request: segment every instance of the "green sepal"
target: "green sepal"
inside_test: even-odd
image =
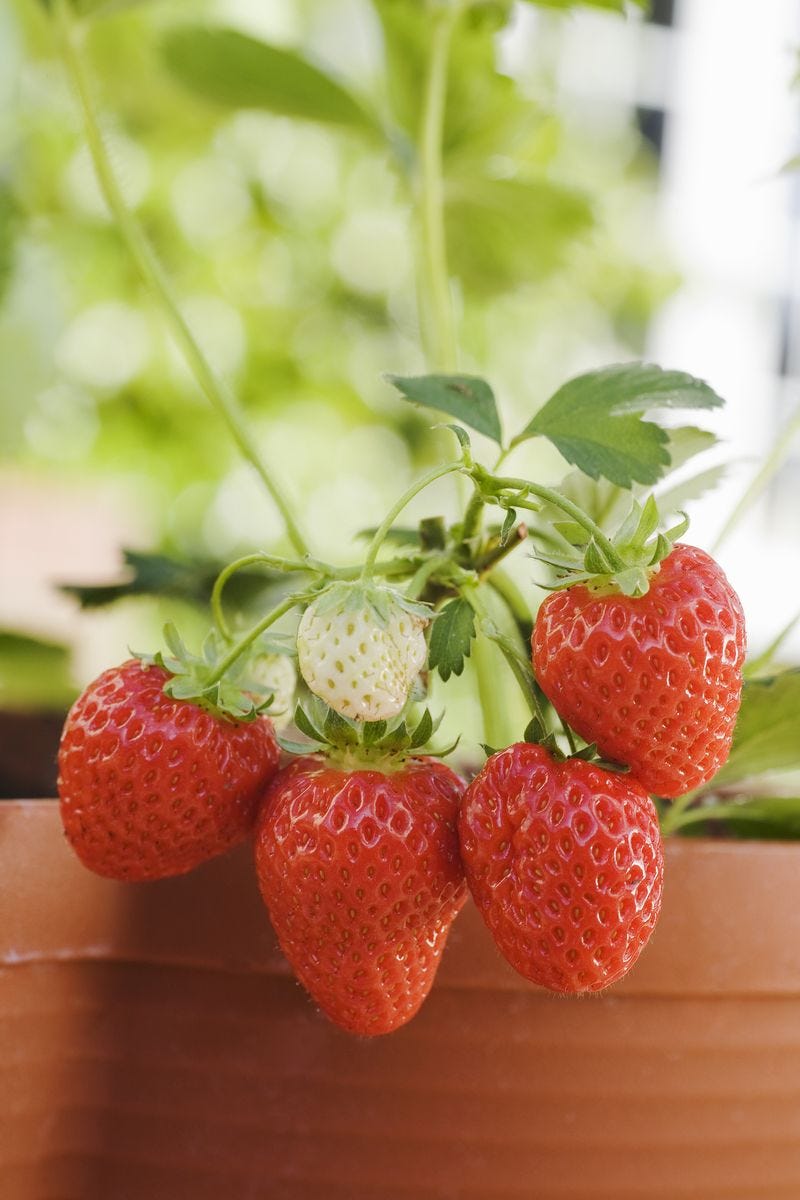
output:
[[[295,712],[294,723],[297,729],[315,745],[310,747],[294,741],[292,753],[307,753],[323,748],[345,754],[350,761],[361,761],[366,765],[416,752],[424,747],[439,728],[443,714],[435,718],[425,709],[416,725],[410,728],[406,717],[402,714],[391,721],[357,722],[334,711],[319,698],[313,695],[303,704],[298,704]],[[437,757],[450,753],[457,743],[443,751],[425,750],[425,754]]]
[[[274,700],[274,691],[268,691],[249,674],[255,658],[265,651],[261,640],[228,668],[220,679],[213,679],[228,650],[228,645],[213,630],[208,634],[198,655],[193,654],[186,646],[174,624],[170,622],[164,626],[163,635],[168,653],[161,651],[151,654],[130,652],[146,666],[158,666],[170,674],[163,687],[165,694],[178,701],[193,703],[220,718],[248,723],[268,713]]]
[[[388,624],[393,609],[402,611],[428,622],[434,619],[436,614],[430,606],[406,597],[402,592],[384,585],[359,581],[337,581],[318,593],[313,602],[316,615],[321,616],[336,613],[360,612],[367,608],[382,628]]]
[[[506,513],[500,532],[499,537],[500,546],[505,547],[508,543],[509,538],[517,522],[517,513],[513,508],[509,508]]]
[[[564,762],[573,759],[579,759],[593,764],[603,769],[619,773],[627,773],[630,769],[625,765],[604,759],[599,753],[596,743],[592,743],[575,750],[565,751],[559,744],[555,732],[546,729],[538,717],[533,717],[524,731],[523,740],[529,744],[540,745],[547,750],[556,762]]]
[[[309,717],[304,707],[300,704],[297,704],[294,716],[294,723],[301,733],[302,733],[310,739],[324,745],[326,740],[324,734],[318,730]]]
[[[334,710],[329,708],[324,720],[323,731],[326,741],[333,745],[344,747],[358,745],[359,741],[359,734],[356,726],[343,716]]]
[[[280,747],[286,752],[294,756],[301,757],[315,753],[319,748],[308,744],[291,739],[279,732],[277,732],[276,737]]]
[[[538,584],[546,590],[556,590],[580,583],[597,590],[616,590],[627,596],[640,597],[648,591],[651,577],[659,568],[660,563],[670,554],[676,541],[686,533],[689,524],[687,514],[681,514],[681,521],[664,531],[659,530],[661,517],[655,497],[651,495],[642,503],[634,498],[626,515],[605,546],[598,535],[589,535],[580,522],[553,520],[549,526],[549,545],[534,556],[552,569],[556,576],[555,582]]]

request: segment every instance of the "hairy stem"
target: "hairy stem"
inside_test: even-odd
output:
[[[502,568],[496,567],[486,576],[486,581],[501,597],[513,615],[518,624],[532,624],[533,618],[530,607],[518,585]]]
[[[409,487],[392,507],[375,533],[369,546],[361,574],[364,580],[368,580],[375,573],[377,556],[386,537],[403,508],[422,490],[441,477],[465,469],[461,461],[450,463],[432,470]]]
[[[526,493],[550,503],[562,511],[589,533],[613,569],[621,569],[624,563],[610,540],[595,522],[576,504],[555,490],[524,479],[496,477],[486,475],[486,481],[494,492],[508,491],[517,494],[508,500],[510,506],[538,511],[537,506],[523,498]]]
[[[442,151],[449,57],[452,34],[461,11],[461,0],[456,0],[445,7],[429,8],[430,48],[424,94],[418,150],[420,168],[418,207],[420,254],[419,298],[421,333],[428,363],[433,370],[447,371],[456,369],[458,353],[454,313],[447,258]]]
[[[271,610],[246,634],[233,646],[229,652],[219,663],[207,682],[209,686],[219,681],[242,654],[246,652],[264,631],[282,616],[303,601],[303,595],[294,594],[286,598]]]
[[[509,639],[499,631],[487,610],[477,587],[468,587],[463,589],[463,595],[473,609],[478,621],[478,633],[492,641],[498,646],[518,684],[532,716],[537,717],[544,728],[545,722],[536,694],[534,677],[530,662],[522,655]],[[484,708],[483,692],[479,678],[479,690],[484,718],[484,724],[493,722],[493,705],[496,701]],[[494,698],[497,694],[496,680],[492,674],[491,684],[494,689]]]
[[[69,0],[54,0],[53,10],[61,55],[79,101],[88,145],[101,189],[122,238],[144,281],[159,303],[169,326],[199,387],[226,425],[239,450],[254,468],[281,515],[290,541],[299,554],[308,554],[308,546],[283,494],[262,460],[236,400],[221,380],[217,378],[181,311],[162,265],[139,223],[127,206],[104,144],[87,76],[76,43]]]
[[[260,565],[272,570],[290,572],[299,571],[303,572],[325,574],[325,565],[312,566],[308,560],[290,560],[260,552],[255,553],[244,556],[229,564],[220,572],[214,584],[210,600],[213,619],[222,637],[227,640],[231,640],[232,634],[225,618],[222,603],[222,595],[225,585],[234,573],[249,566]]]

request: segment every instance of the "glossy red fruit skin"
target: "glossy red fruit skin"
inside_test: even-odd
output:
[[[649,793],[672,799],[710,780],[728,758],[741,697],[746,641],[744,617],[740,601],[717,563],[701,549],[679,543],[662,563],[645,596],[633,599],[619,593],[603,594],[579,585],[550,594],[538,610],[532,641],[533,665],[540,686],[561,717],[608,759],[624,763]]]
[[[447,766],[433,759],[410,759],[390,774],[370,769],[345,770],[319,755],[298,758],[280,771],[268,788],[256,828],[255,857],[259,886],[280,945],[297,978],[332,1022],[351,1033],[370,1037],[391,1032],[413,1018],[431,989],[450,927],[467,897],[455,821],[465,785]]]
[[[103,672],[82,694],[69,712],[62,734],[58,756],[60,809],[66,836],[84,865],[98,874],[120,880],[147,881],[182,874],[244,840],[253,827],[264,786],[277,769],[280,753],[271,722],[263,718],[250,723],[237,723],[213,715],[190,702],[170,699],[162,690],[169,673],[158,667],[131,660]]]
[[[633,965],[655,929],[661,905],[663,878],[663,852],[658,817],[652,801],[637,782],[576,758],[557,763],[543,747],[520,742],[491,756],[465,792],[459,820],[461,852],[471,893],[501,953],[517,971],[532,982],[556,992],[572,994],[602,990],[623,976]]]

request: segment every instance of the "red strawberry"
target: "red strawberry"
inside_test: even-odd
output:
[[[162,691],[169,674],[162,668],[131,660],[102,673],[79,697],[66,719],[58,757],[61,813],[66,835],[83,863],[99,874],[122,880],[150,880],[184,873],[243,840],[251,830],[263,788],[277,768],[280,751],[270,722],[262,718],[246,724],[217,717],[191,702],[171,699]]]
[[[576,758],[557,763],[544,747],[520,742],[492,755],[466,791],[459,821],[462,855],[470,890],[501,952],[518,972],[535,983],[564,994],[600,990],[624,975],[633,965],[653,932],[661,907],[663,856],[658,818],[652,801],[635,781]]]
[[[464,784],[448,767],[430,758],[410,759],[391,773],[372,769],[346,770],[320,755],[298,758],[277,774],[267,791],[254,838],[259,885],[280,945],[299,980],[331,1020],[349,1032],[369,1036],[391,1032],[413,1017],[430,991],[451,924],[467,897],[455,823]]]
[[[727,760],[740,701],[746,644],[744,618],[739,600],[716,561],[700,549],[679,543],[663,561],[643,597],[628,597],[616,592],[594,591],[582,584],[549,595],[538,612],[532,641],[534,670],[543,691],[559,713],[585,740],[596,743],[603,757],[629,765],[632,774],[650,793],[672,798],[707,782]]]

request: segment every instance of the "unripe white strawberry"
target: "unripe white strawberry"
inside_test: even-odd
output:
[[[336,582],[324,592],[304,611],[298,630],[297,643],[299,669],[310,690],[341,715],[360,721],[388,720],[398,715],[405,706],[414,683],[425,662],[427,653],[424,631],[430,616],[429,610],[404,598],[401,594],[388,588]]]
[[[250,676],[265,692],[273,694],[273,699],[267,713],[277,729],[285,726],[291,718],[297,683],[297,675],[292,658],[283,653],[266,653],[256,656],[250,666]]]

